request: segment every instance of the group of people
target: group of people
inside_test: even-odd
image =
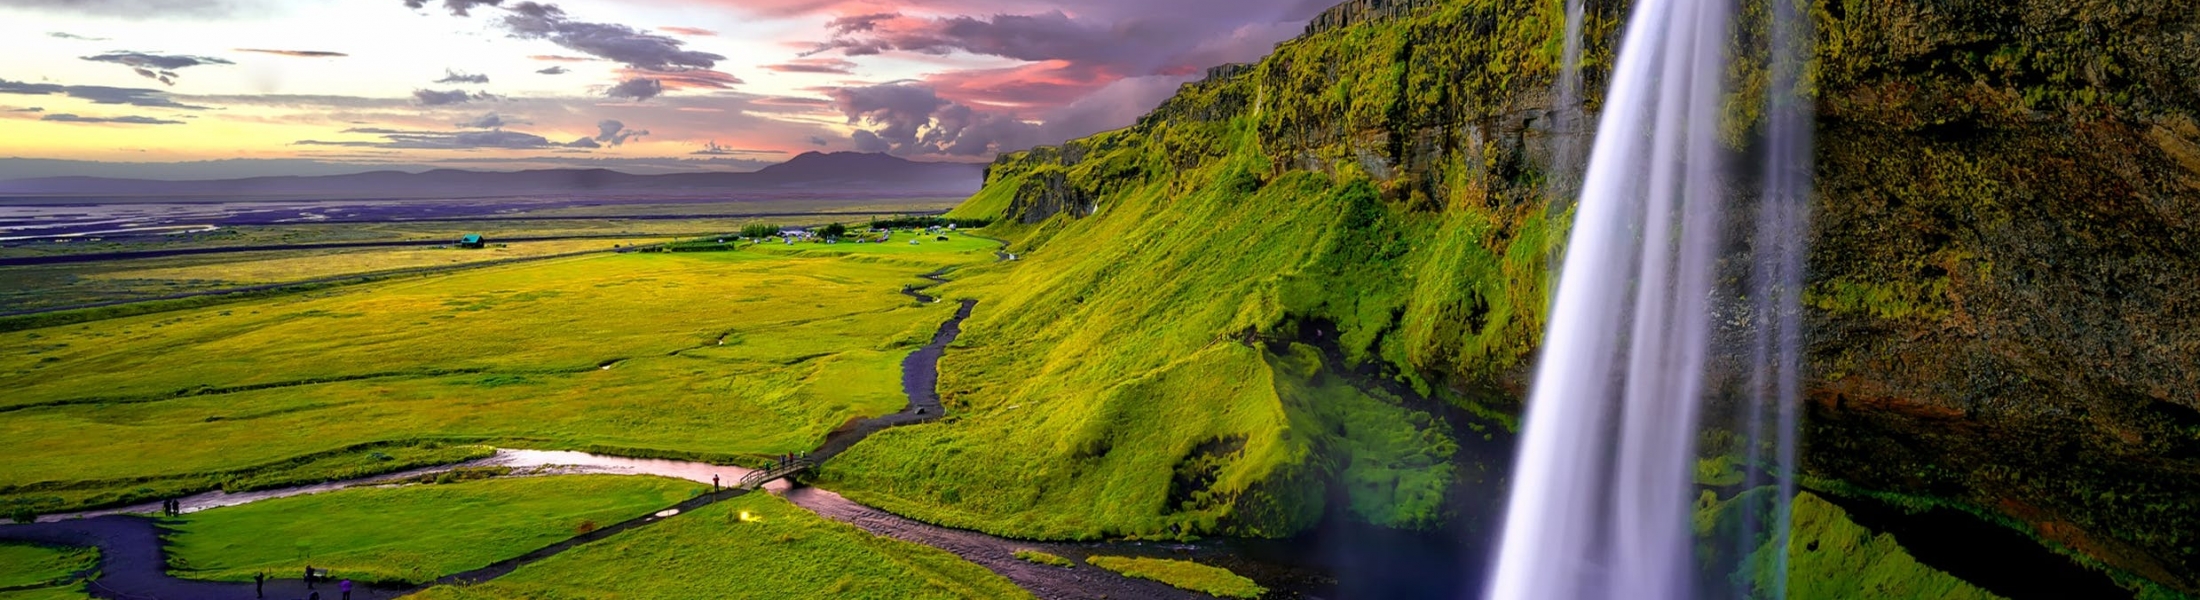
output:
[[[303,580],[306,584],[309,591],[308,600],[320,600],[320,594],[314,590],[316,581],[325,578],[325,571],[318,571],[309,565],[304,568]],[[263,572],[255,573],[255,598],[264,598],[264,586],[268,576]],[[353,585],[352,581],[347,578],[338,582],[338,590],[341,595],[340,600],[349,600]]]
[[[778,470],[786,468],[794,464],[799,459],[806,458],[806,452],[794,453],[783,454],[778,456],[773,470]]]
[[[170,517],[180,516],[182,510],[181,501],[176,499],[168,499],[162,501],[162,507],[163,515]]]

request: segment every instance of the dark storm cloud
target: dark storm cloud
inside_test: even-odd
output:
[[[684,42],[670,37],[641,31],[624,25],[573,21],[556,5],[531,2],[520,2],[511,6],[503,21],[513,37],[524,39],[545,39],[568,49],[642,69],[670,71],[688,68],[708,69],[727,57],[718,54],[684,49]]]
[[[133,71],[141,76],[160,81],[165,84],[172,85],[177,77],[176,70],[201,65],[230,65],[234,63],[225,59],[211,57],[182,55],[166,55],[138,52],[112,52],[105,54],[81,57],[85,61],[112,63],[131,67]]]
[[[944,70],[925,76],[924,82],[942,102],[921,128],[940,127],[939,137],[928,142],[908,135],[910,119],[883,112],[870,136],[856,136],[859,145],[896,147],[898,152],[968,152],[979,142],[1009,150],[1029,139],[1047,143],[1126,125],[1212,65],[1258,60],[1277,43],[1300,33],[1307,21],[1336,0],[1057,0],[1057,10],[1018,12],[1018,3],[1001,0],[909,0],[906,13],[863,11],[887,3],[850,0],[741,0],[742,6],[760,14],[828,16],[830,38],[803,54],[808,57],[830,54],[853,56],[899,53],[926,55],[973,54],[1021,60],[1024,64],[1007,68]],[[1036,135],[1026,135],[1033,122],[1042,122]],[[835,97],[844,112],[850,103]]]
[[[623,81],[611,87],[607,93],[607,97],[618,98],[630,98],[637,101],[645,101],[663,93],[663,84],[657,80],[643,78]]]
[[[50,32],[46,35],[53,38],[83,41],[109,41],[109,38],[104,38],[83,36],[64,32]],[[0,2],[1,5],[6,3]]]
[[[836,90],[832,92],[836,108],[853,124],[868,125],[874,129],[857,131],[853,138],[859,150],[890,152],[899,155],[979,156],[991,152],[1028,147],[1037,144],[1043,136],[1040,126],[1005,114],[983,111],[939,97],[934,89],[926,85],[896,83]]]
[[[497,129],[509,125],[524,124],[520,122],[513,121],[495,113],[488,113],[481,116],[455,124],[463,128],[486,129]]]
[[[264,54],[293,57],[312,58],[349,57],[346,53],[326,51],[302,50],[259,49],[249,48],[239,48],[233,50],[239,52]]]
[[[17,82],[0,79],[0,94],[37,95],[61,95],[84,100],[97,104],[124,105],[147,107],[200,110],[208,107],[176,103],[165,91],[137,88],[121,88],[102,86],[86,86]]]
[[[622,80],[646,79],[656,81],[663,90],[697,89],[730,89],[745,82],[739,78],[727,73],[708,69],[691,69],[672,71],[660,71],[631,68],[621,68],[617,74]]]
[[[1134,40],[1118,39],[1120,33],[1094,23],[1076,21],[1060,10],[1028,15],[999,14],[984,18],[961,16],[931,19],[913,18],[895,14],[876,14],[836,19],[829,24],[837,38],[822,44],[814,52],[838,49],[849,55],[869,55],[895,50],[939,55],[958,50],[1021,60],[1088,59],[1115,60],[1117,55],[1140,50],[1124,47]]]
[[[433,82],[439,84],[456,84],[460,83],[469,84],[484,84],[489,83],[489,79],[486,75],[480,74],[469,74],[456,72],[447,68],[444,77]]]
[[[503,0],[442,0],[441,5],[453,15],[458,16],[469,16],[472,9],[478,7],[493,7],[501,4]],[[423,9],[427,4],[427,0],[404,0],[404,4],[409,8],[417,10]]]
[[[922,130],[931,123],[933,113],[950,104],[928,86],[905,84],[885,84],[876,86],[845,88],[832,91],[834,106],[853,124],[868,124],[876,127],[875,135],[895,145],[914,147]]]
[[[397,149],[449,150],[486,149],[546,149],[560,146],[538,135],[505,130],[441,132],[390,130],[369,128],[348,130],[344,133],[375,135],[382,137],[381,141],[338,141],[300,140],[293,145]]]
[[[599,122],[599,135],[594,137],[593,141],[616,147],[622,145],[631,139],[649,135],[649,131],[628,129],[620,120],[604,120]]]
[[[800,58],[784,63],[764,66],[763,68],[777,72],[788,73],[837,74],[845,75],[852,74],[852,69],[856,66],[855,62],[837,58]]]
[[[554,66],[536,71],[536,73],[546,75],[561,75],[569,72],[569,70],[562,66]]]
[[[183,121],[161,119],[141,116],[103,117],[87,117],[64,113],[45,114],[40,121],[100,124],[168,125],[184,124]]]
[[[869,32],[876,30],[878,23],[902,17],[899,13],[886,12],[844,16],[836,18],[828,23],[828,27],[841,34]]]
[[[493,100],[495,96],[485,93],[469,93],[463,90],[452,90],[442,91],[423,89],[413,91],[414,101],[423,106],[441,106],[465,103],[475,100]]]

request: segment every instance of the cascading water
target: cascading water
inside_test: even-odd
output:
[[[1496,599],[1679,598],[1692,596],[1694,575],[1689,500],[1715,308],[1749,303],[1757,335],[1748,408],[1749,462],[1770,468],[1781,487],[1769,528],[1784,533],[1791,478],[1800,335],[1796,320],[1809,166],[1808,111],[1792,93],[1799,70],[1797,17],[1784,0],[1776,4],[1762,199],[1751,280],[1742,302],[1715,297],[1714,273],[1720,265],[1726,199],[1731,194],[1720,136],[1733,8],[1729,0],[1639,0],[1625,32],[1584,177],[1530,399],[1489,596]],[[1578,35],[1574,6],[1569,6],[1569,36]]]

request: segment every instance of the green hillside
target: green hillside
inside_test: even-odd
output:
[[[1008,239],[1020,260],[960,270],[943,293],[981,302],[941,371],[949,421],[881,433],[830,465],[824,478],[859,501],[945,524],[1028,537],[1284,535],[1308,528],[1337,497],[1352,518],[1407,529],[1440,523],[1447,488],[1502,485],[1461,471],[1451,459],[1461,436],[1504,436],[1520,406],[1565,214],[1545,198],[1552,167],[1547,114],[1562,32],[1557,2],[1525,0],[1365,1],[1334,8],[1260,64],[1217,68],[1131,128],[999,158],[983,190],[952,215],[997,220],[985,233]],[[1819,0],[1819,39],[1808,88],[1818,105],[1818,197],[1807,303],[1812,309],[1806,467],[1815,477],[1967,507],[2130,577],[2200,592],[2200,360],[2200,295],[2171,281],[2200,272],[2200,258],[2172,240],[2200,238],[2200,53],[2198,17],[2156,1]],[[1622,6],[1596,3],[1586,23],[1590,110],[1596,106]],[[1751,153],[1763,72],[1735,69],[1730,146]],[[1755,55],[1766,7],[1745,9],[1736,47]],[[1468,408],[1484,418],[1455,424],[1429,416],[1431,400]]]

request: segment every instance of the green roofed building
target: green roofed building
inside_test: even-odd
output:
[[[476,249],[484,247],[484,238],[479,234],[468,234],[463,236],[459,242],[459,246],[462,248]]]

